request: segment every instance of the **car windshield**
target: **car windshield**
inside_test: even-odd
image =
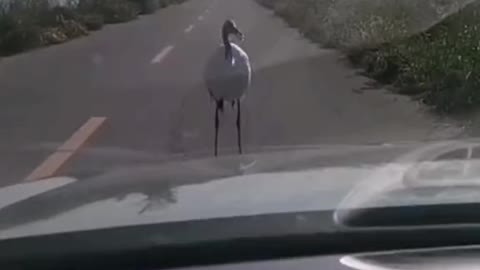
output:
[[[480,202],[480,151],[478,111],[480,104],[480,1],[469,0],[5,0],[0,0],[0,239],[34,235],[162,223],[262,215],[327,211],[332,222],[337,222],[339,209],[463,204]]]

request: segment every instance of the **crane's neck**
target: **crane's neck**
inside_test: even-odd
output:
[[[229,33],[225,31],[222,32],[222,37],[224,45],[225,51],[225,59],[227,60],[231,59],[232,55],[232,46],[229,39]]]

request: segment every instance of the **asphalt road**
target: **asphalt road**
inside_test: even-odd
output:
[[[330,144],[379,144],[387,142],[433,140],[455,137],[463,131],[453,121],[433,117],[415,102],[380,89],[365,91],[368,81],[347,64],[341,53],[333,50],[322,49],[308,41],[278,18],[252,0],[192,0],[183,4],[170,7],[126,24],[111,25],[86,37],[60,45],[37,50],[0,60],[0,185],[21,181],[39,164],[91,117],[98,116],[107,117],[105,124],[78,156],[69,163],[68,173],[82,175],[111,166],[137,161],[169,159],[171,155],[194,157],[213,155],[214,105],[210,101],[202,80],[203,69],[210,54],[220,43],[220,28],[226,18],[233,18],[247,37],[242,45],[249,54],[254,70],[252,86],[244,103],[243,130],[247,153],[282,146]],[[236,150],[234,111],[229,106],[221,120],[220,142],[221,154],[233,154]]]

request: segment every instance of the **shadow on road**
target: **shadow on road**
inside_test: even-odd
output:
[[[176,202],[175,188],[197,182],[209,181],[238,174],[238,170],[216,168],[212,171],[208,166],[198,167],[193,164],[186,163],[182,164],[175,164],[167,166],[153,165],[134,166],[110,171],[83,181],[79,181],[39,195],[6,207],[0,210],[0,231],[19,225],[51,218],[71,210],[97,202],[115,198],[119,203],[131,194],[143,194],[146,198],[144,204],[138,212],[139,216],[145,212],[161,208]]]

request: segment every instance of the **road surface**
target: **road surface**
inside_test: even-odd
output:
[[[250,56],[254,71],[252,86],[244,102],[243,133],[247,153],[266,148],[285,146],[327,144],[380,144],[386,142],[432,140],[455,137],[462,131],[449,121],[431,116],[417,103],[383,90],[362,91],[368,81],[348,65],[339,52],[320,48],[303,37],[266,9],[251,0],[192,0],[180,5],[175,5],[129,23],[109,26],[86,37],[60,45],[33,51],[0,60],[0,186],[22,181],[40,164],[93,117],[104,117],[106,121],[94,130],[77,156],[68,162],[68,174],[84,176],[106,168],[132,162],[155,161],[161,162],[172,156],[200,157],[213,155],[214,115],[214,104],[210,101],[202,80],[203,69],[210,54],[220,42],[220,27],[227,18],[234,19],[247,38],[242,44]],[[221,119],[220,140],[221,154],[233,154],[236,150],[234,111],[229,107]]]

